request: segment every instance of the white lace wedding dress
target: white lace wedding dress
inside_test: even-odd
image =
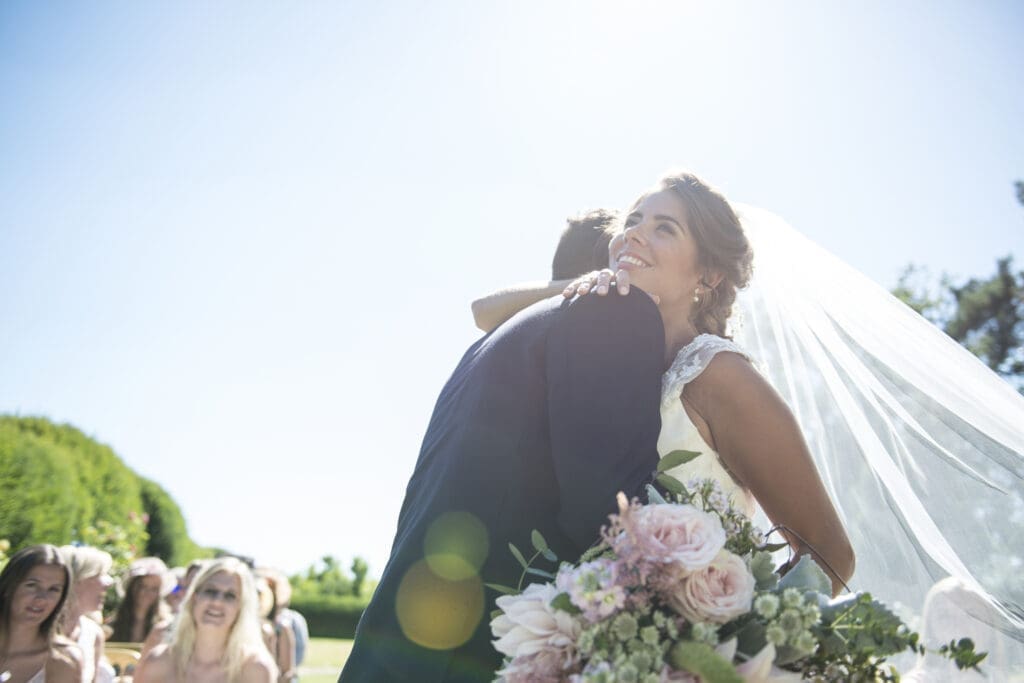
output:
[[[739,346],[730,340],[708,334],[701,334],[679,352],[670,368],[663,377],[661,410],[662,426],[658,442],[658,453],[663,456],[673,451],[680,450],[699,452],[699,457],[665,472],[684,484],[691,479],[712,479],[718,482],[724,494],[732,498],[734,506],[753,519],[757,508],[753,495],[736,481],[721,461],[719,456],[703,438],[689,416],[681,399],[684,387],[700,375],[719,352],[733,352],[749,358]]]
[[[658,451],[661,457],[675,450],[698,451],[699,457],[665,472],[685,484],[693,478],[715,480],[737,509],[742,510],[762,529],[767,529],[769,523],[750,492],[736,481],[722,462],[719,456],[703,438],[688,414],[682,401],[683,390],[705,370],[718,353],[728,352],[736,353],[756,362],[738,343],[713,335],[701,334],[681,350],[663,378],[661,411],[662,427],[658,442]],[[958,671],[952,662],[931,652],[915,661],[908,653],[890,659],[904,672],[903,681],[1010,681],[1003,650],[1009,645],[985,623],[972,616],[990,609],[972,589],[961,581],[950,577],[934,584],[929,592],[924,618],[903,614],[920,630],[925,641],[935,648],[955,637],[972,637],[980,650],[990,652],[989,661],[983,664],[984,675],[971,671]],[[871,586],[860,586],[861,589],[871,590]]]

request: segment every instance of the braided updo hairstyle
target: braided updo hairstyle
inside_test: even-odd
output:
[[[695,303],[691,319],[698,332],[726,337],[726,323],[732,313],[738,290],[746,286],[751,278],[753,253],[750,244],[732,207],[722,195],[690,172],[677,172],[662,178],[656,189],[673,191],[686,204],[687,224],[698,246],[698,261],[702,267],[722,275],[722,281],[700,293],[699,302]]]

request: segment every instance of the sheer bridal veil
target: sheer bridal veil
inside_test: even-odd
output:
[[[868,591],[893,606],[935,647],[957,636],[971,636],[989,656],[982,666],[990,680],[1007,680],[1013,673],[1024,675],[1024,479],[1024,398],[961,346],[879,286],[802,236],[778,217],[761,209],[735,204],[756,254],[752,285],[740,295],[733,333],[788,403],[801,426],[825,484],[847,528],[858,559],[851,589]],[[933,668],[931,674],[950,681],[951,672]],[[916,669],[946,664],[921,660]]]

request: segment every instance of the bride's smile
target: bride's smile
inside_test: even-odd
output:
[[[609,249],[612,256],[613,268],[628,271],[632,282],[650,294],[657,295],[663,303],[677,309],[682,302],[687,311],[694,291],[700,284],[700,271],[697,244],[687,228],[686,207],[675,193],[665,190],[649,194],[638,203],[626,218],[622,232],[613,239]]]

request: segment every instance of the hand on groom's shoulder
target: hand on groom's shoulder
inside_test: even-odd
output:
[[[664,328],[657,306],[648,294],[634,286],[627,295],[611,294],[602,297],[595,294],[580,296],[564,303],[565,313],[559,325],[577,334],[587,333],[611,340],[624,337],[635,342],[650,341],[654,346],[649,350],[659,353],[659,363],[664,351]]]

